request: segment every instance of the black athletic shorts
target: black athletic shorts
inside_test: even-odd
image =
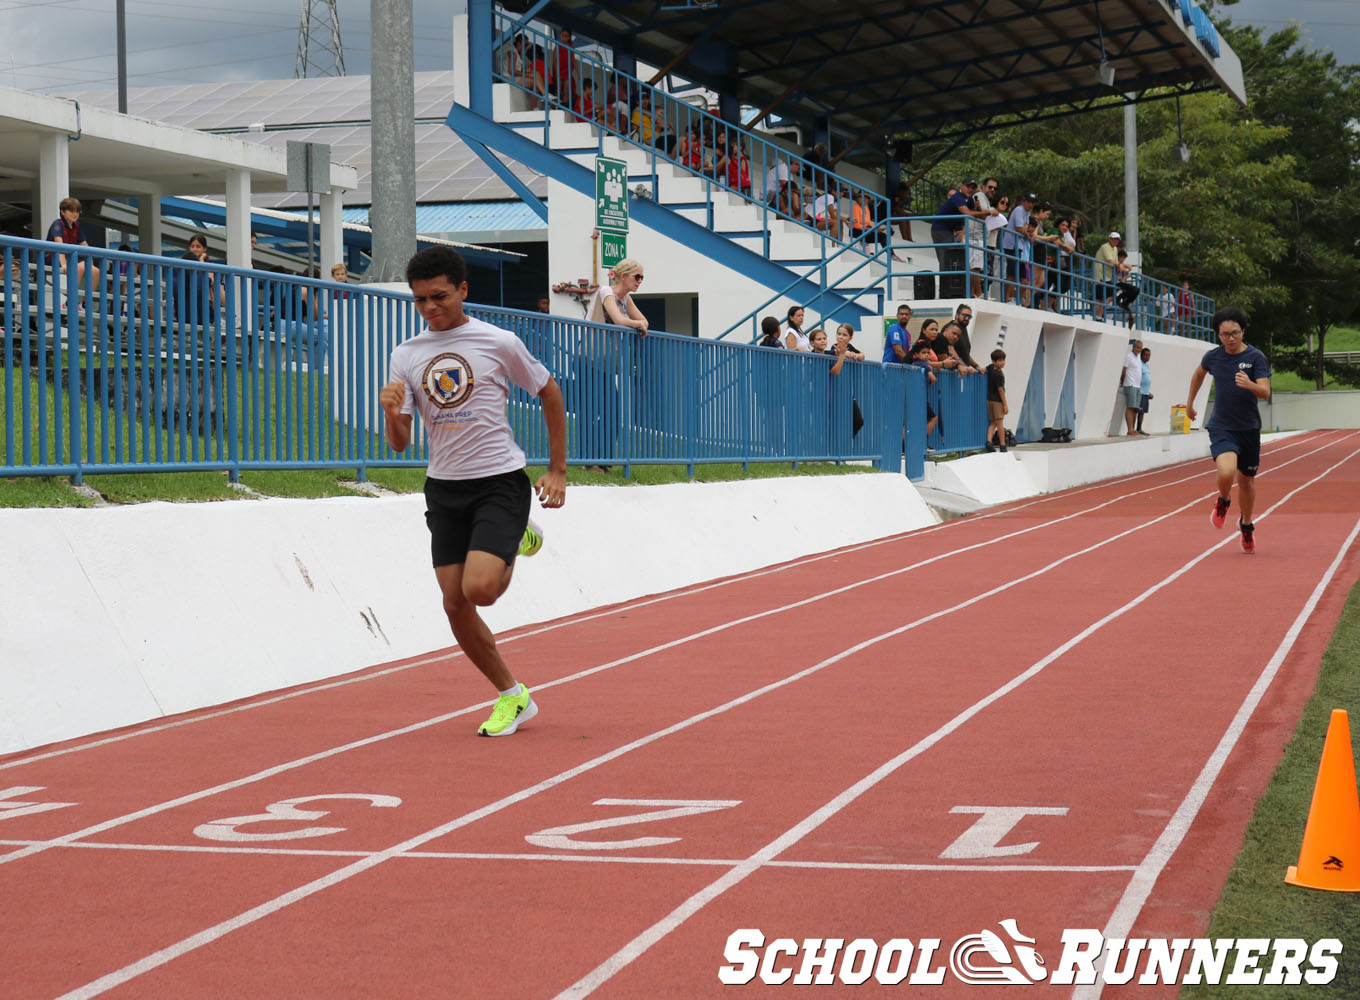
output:
[[[1216,459],[1220,453],[1231,452],[1237,454],[1237,469],[1243,476],[1253,477],[1258,474],[1260,462],[1260,429],[1228,429],[1208,428],[1211,448],[1211,457]]]
[[[469,550],[485,551],[511,564],[517,554],[527,522],[531,504],[531,487],[526,473],[522,469],[479,479],[451,481],[427,478],[424,487],[427,508],[426,519],[431,535],[432,564],[436,567],[464,563]]]

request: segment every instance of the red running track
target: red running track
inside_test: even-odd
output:
[[[452,650],[342,679],[0,761],[0,998],[701,997],[731,994],[718,977],[729,935],[746,927],[774,938],[944,941],[924,971],[946,966],[951,943],[1011,918],[1053,963],[1065,928],[1097,928],[1116,938],[1202,935],[1251,813],[1313,687],[1320,658],[1360,567],[1360,433],[1325,431],[1269,446],[1260,477],[1257,555],[1241,554],[1234,533],[1210,527],[1211,466],[1198,461],[1019,504],[897,537],[508,634],[502,648],[541,703],[541,716],[508,740],[474,738],[489,705],[480,676]],[[950,976],[941,987],[895,986],[907,995],[972,996],[978,989]],[[1104,987],[1103,996],[1174,997],[1176,986]],[[851,995],[888,989],[872,980],[819,992]],[[1073,987],[1044,983],[1023,996],[1074,996]],[[801,955],[769,966],[799,973]],[[789,990],[756,979],[745,991]]]

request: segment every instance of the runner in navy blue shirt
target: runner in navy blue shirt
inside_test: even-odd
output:
[[[1231,503],[1230,493],[1234,478],[1237,483],[1240,509],[1239,526],[1242,550],[1249,554],[1255,552],[1253,515],[1256,491],[1254,479],[1259,469],[1261,424],[1258,402],[1271,396],[1269,361],[1261,351],[1244,342],[1247,315],[1237,307],[1225,307],[1214,314],[1211,323],[1222,345],[1207,352],[1192,374],[1186,407],[1188,418],[1193,421],[1197,413],[1193,404],[1206,376],[1214,377],[1214,409],[1205,426],[1209,433],[1212,456],[1216,464],[1218,496],[1210,519],[1215,528],[1222,528]]]

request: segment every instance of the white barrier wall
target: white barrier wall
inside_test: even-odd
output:
[[[11,752],[332,676],[453,645],[430,569],[422,496],[382,499],[274,500],[63,510],[0,510],[0,536],[6,539],[6,571],[0,579],[0,753]],[[936,519],[903,475],[868,474],[653,487],[573,487],[566,508],[536,513],[549,539],[533,560],[522,560],[510,590],[485,616],[495,630],[554,618],[932,524]]]
[[[1262,422],[1265,427],[1284,430],[1360,428],[1360,391],[1328,391],[1305,393],[1275,393],[1270,401],[1261,405]]]

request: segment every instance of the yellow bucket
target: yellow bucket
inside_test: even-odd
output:
[[[1191,429],[1191,424],[1186,411],[1186,406],[1182,404],[1178,404],[1171,407],[1170,428],[1170,432],[1174,434],[1181,433],[1189,433]]]

